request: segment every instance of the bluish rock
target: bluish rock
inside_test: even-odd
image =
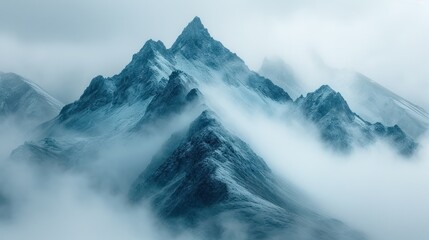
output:
[[[386,140],[401,154],[405,156],[411,156],[417,148],[417,145],[412,138],[408,136],[396,125],[393,127],[387,127],[380,123],[372,124],[364,120],[352,111],[340,93],[336,92],[327,85],[323,85],[314,92],[310,93],[305,97],[301,96],[296,100],[296,104],[305,117],[316,124],[320,132],[321,137],[325,142],[336,150],[347,153],[351,151],[354,145],[367,145],[373,142],[377,137]]]
[[[131,187],[129,197],[134,204],[144,200],[150,201],[157,213],[168,223],[173,225],[178,223],[203,231],[202,236],[209,239],[220,239],[224,230],[221,222],[230,219],[235,219],[244,226],[249,239],[265,239],[278,236],[303,238],[293,235],[302,230],[308,233],[308,239],[320,239],[322,232],[327,239],[360,239],[361,235],[351,230],[340,222],[327,219],[301,206],[304,200],[291,188],[278,182],[273,174],[262,158],[255,154],[248,145],[225,129],[212,111],[204,111],[190,126],[187,130],[176,134],[170,139],[153,159],[149,166],[145,169]]]

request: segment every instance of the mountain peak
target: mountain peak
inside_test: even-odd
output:
[[[308,94],[307,97],[309,97],[317,102],[324,102],[329,104],[333,104],[334,106],[341,105],[347,105],[346,101],[345,100],[339,92],[337,92],[328,85],[322,85],[322,86],[312,93]],[[315,100],[318,99],[317,101]]]
[[[313,120],[318,121],[327,114],[332,111],[338,113],[343,113],[351,122],[354,118],[354,113],[350,109],[347,103],[341,95],[341,94],[337,92],[327,85],[322,85],[320,88],[313,92],[308,94],[305,98],[299,98],[298,104],[303,107],[304,111],[307,115],[312,115]]]
[[[204,26],[201,21],[199,17],[195,17],[184,29],[173,45],[171,50],[176,51],[185,50],[185,52],[190,49],[199,49],[208,44],[204,44],[213,40],[208,31]]]
[[[157,52],[159,52],[163,53],[164,56],[167,50],[165,46],[162,41],[156,41],[151,39],[147,41],[140,50],[139,52],[133,55],[133,60],[135,61],[141,59],[147,59],[152,53],[152,55]]]
[[[204,25],[202,23],[201,19],[197,16],[188,24],[188,28],[190,26],[198,28],[204,29]]]
[[[328,85],[322,85],[322,86],[314,92],[319,93],[328,94],[335,93],[335,91]]]
[[[182,35],[184,34],[188,36],[210,36],[207,29],[206,29],[201,20],[197,15],[185,28],[182,33]]]
[[[154,39],[149,39],[144,45],[142,49],[148,48],[157,49],[166,49],[162,41],[158,40],[159,41],[152,40]]]

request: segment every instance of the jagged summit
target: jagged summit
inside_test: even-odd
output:
[[[78,101],[68,105],[63,108],[58,119],[60,123],[75,130],[88,132],[107,120],[116,114],[113,112],[124,113],[121,109],[128,106],[145,115],[146,108],[151,101],[158,98],[160,93],[164,92],[172,73],[179,71],[191,77],[196,82],[210,82],[221,81],[226,84],[240,89],[241,93],[261,104],[265,104],[265,98],[280,102],[292,101],[288,94],[281,88],[274,84],[268,79],[262,77],[250,70],[238,56],[230,51],[219,42],[212,38],[197,16],[183,31],[171,48],[167,49],[161,41],[148,40],[138,53],[134,54],[132,60],[119,74],[107,78],[99,76],[93,79]],[[194,91],[188,98],[195,97],[202,94]],[[255,97],[253,93],[257,93],[261,98]],[[193,89],[197,86],[189,86]],[[82,118],[83,114],[87,119]]]
[[[170,51],[176,55],[181,54],[186,60],[197,60],[212,68],[218,69],[226,63],[233,61],[237,61],[244,65],[244,62],[235,54],[231,52],[220,42],[212,38],[208,31],[201,22],[201,20],[197,17],[192,21],[190,22],[173,44]]]
[[[139,52],[133,55],[133,61],[135,61],[144,58],[152,57],[153,54],[160,53],[164,56],[169,55],[172,53],[176,53],[181,52],[186,54],[186,50],[191,51],[195,51],[202,50],[206,49],[210,45],[215,44],[218,48],[220,43],[214,40],[210,35],[208,31],[204,26],[201,21],[200,17],[195,17],[183,30],[181,34],[177,38],[170,49],[167,49],[162,41],[159,40],[157,41],[151,39],[146,42]]]
[[[328,85],[325,84],[323,85],[316,90],[315,92],[322,93],[335,93],[335,91]]]
[[[327,85],[323,85],[318,89],[305,97],[301,97],[296,100],[296,104],[305,117],[313,122],[317,125],[321,135],[321,138],[335,149],[344,152],[348,152],[352,150],[353,145],[367,145],[375,140],[376,136],[387,139],[399,153],[405,156],[411,156],[417,147],[413,139],[408,136],[396,125],[393,127],[387,127],[380,123],[372,124],[364,120],[350,109],[349,105],[339,92],[337,92]]]
[[[196,44],[197,43],[201,43],[208,40],[213,40],[208,31],[204,26],[201,21],[199,17],[195,17],[184,29],[177,39],[173,45],[171,49],[174,51],[176,50],[176,51],[180,49],[190,42],[190,41]]]
[[[208,31],[205,27],[201,21],[202,20],[198,17],[195,17],[184,29],[179,37],[180,38],[185,38],[183,37],[191,38],[196,38],[194,37],[202,38],[200,37],[206,38],[211,37]]]
[[[345,100],[340,93],[331,88],[329,85],[322,85],[322,86],[312,93],[307,94],[309,95],[314,99],[325,99],[331,97],[332,97],[342,102],[346,102]]]
[[[188,28],[190,26],[200,27],[198,28],[204,28],[204,24],[203,26],[201,19],[199,18],[201,17],[195,16],[192,21],[188,24]]]
[[[140,58],[148,57],[149,54],[154,54],[157,52],[159,52],[165,54],[167,50],[167,49],[162,41],[159,40],[157,41],[151,39],[147,41],[140,50],[139,52],[133,55],[133,61],[137,60]]]
[[[163,42],[159,40],[156,41],[152,39],[149,39],[143,46],[140,52],[146,50],[146,49],[159,50],[159,49],[166,50],[166,48]]]
[[[307,94],[306,98],[299,98],[296,102],[300,105],[305,109],[304,113],[314,121],[318,121],[328,114],[343,115],[348,121],[352,121],[354,117],[354,113],[350,109],[347,103],[339,92],[334,91],[329,85],[323,85],[315,91],[311,93]]]

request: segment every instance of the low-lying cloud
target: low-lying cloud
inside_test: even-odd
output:
[[[201,86],[208,105],[214,109],[227,128],[247,142],[257,154],[263,157],[275,174],[293,184],[304,193],[323,215],[334,217],[367,234],[371,239],[378,240],[385,239],[400,240],[404,239],[423,240],[429,236],[425,223],[429,213],[427,188],[429,189],[428,137],[423,138],[418,153],[412,159],[406,159],[397,155],[393,149],[382,142],[363,148],[357,148],[349,155],[339,155],[325,148],[324,144],[319,141],[317,130],[304,120],[290,116],[287,106],[273,103],[270,109],[249,104],[248,99],[237,100],[237,91],[219,86]],[[84,164],[85,168],[65,172],[54,170],[41,169],[22,161],[1,159],[0,164],[0,194],[5,197],[12,211],[0,220],[0,235],[6,239],[14,240],[29,239],[90,239],[101,238],[109,240],[118,239],[199,239],[197,233],[185,231],[178,235],[171,233],[146,204],[135,206],[130,205],[126,195],[130,184],[143,169],[162,144],[175,129],[157,139],[150,135],[143,138],[131,138],[127,141],[118,139],[112,142],[90,163]],[[230,236],[245,238],[245,234],[240,235],[240,223],[233,223]],[[2,155],[14,148],[14,145],[2,145]],[[7,135],[15,136],[12,130]],[[7,141],[6,137],[2,137],[3,142]],[[180,127],[186,126],[187,120]]]
[[[419,149],[415,156],[407,158],[398,155],[393,148],[384,142],[380,141],[363,148],[355,148],[350,155],[338,154],[329,149],[319,140],[317,129],[305,120],[287,114],[291,113],[283,106],[278,106],[267,112],[256,108],[245,110],[232,103],[236,103],[233,98],[223,95],[226,90],[215,91],[208,95],[214,97],[212,102],[228,127],[247,142],[264,159],[277,175],[294,184],[316,205],[323,214],[339,219],[368,235],[369,239],[379,240],[384,239],[400,240],[405,239],[423,240],[429,238],[429,232],[426,226],[429,209],[428,200],[429,178],[427,174],[429,167],[428,157],[429,153],[429,136],[422,137]]]
[[[116,140],[106,145],[106,149],[98,154],[96,159],[92,159],[78,167],[66,171],[47,165],[40,166],[25,159],[6,159],[11,151],[18,146],[14,144],[2,144],[0,149],[2,154],[0,161],[0,235],[3,239],[14,240],[37,239],[104,239],[108,240],[131,239],[174,239],[179,240],[198,239],[188,232],[180,232],[173,235],[158,219],[148,204],[130,205],[127,196],[127,192],[131,184],[148,163],[153,155],[167,136],[161,136],[155,137],[145,136],[149,141],[142,142],[141,138],[135,138]],[[15,129],[9,128],[8,136],[16,136],[19,132]],[[2,135],[1,142],[7,142],[6,136]]]

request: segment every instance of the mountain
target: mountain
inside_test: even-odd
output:
[[[225,226],[221,224],[231,218],[239,221],[247,235],[246,239],[264,239],[275,236],[281,236],[293,239],[359,239],[361,235],[337,221],[323,217],[305,208],[299,195],[279,183],[263,159],[256,155],[246,143],[232,134],[223,127],[218,118],[213,112],[206,110],[192,122],[187,130],[173,135],[154,158],[150,164],[140,175],[130,189],[130,199],[135,203],[148,198],[158,213],[169,222],[179,223],[195,227],[203,226],[204,236],[213,239],[224,239]]]
[[[412,138],[408,136],[396,124],[392,127],[386,127],[380,123],[372,124],[364,120],[350,109],[347,103],[340,93],[335,91],[327,85],[323,85],[322,87],[304,97],[302,96],[296,100],[298,107],[307,119],[315,123],[318,127],[322,139],[329,144],[335,149],[344,152],[349,152],[354,145],[358,145],[365,146],[372,142],[377,138],[385,139],[400,153],[406,156],[412,155],[416,149],[417,145]]]
[[[417,139],[425,133],[429,127],[429,113],[425,110],[391,91],[364,75],[353,71],[333,69],[320,63],[319,68],[323,81],[338,90],[347,101],[350,107],[360,116],[364,119],[372,123],[379,122],[387,126],[392,126],[397,125],[406,133],[413,138]],[[260,70],[261,75],[266,76],[285,89],[295,100],[296,96],[305,94],[310,91],[295,77],[293,69],[286,64],[281,59],[265,60]]]
[[[138,53],[134,54],[130,63],[118,74],[111,77],[95,77],[78,100],[63,107],[58,116],[40,126],[35,136],[13,152],[13,157],[19,159],[29,159],[41,163],[52,162],[68,168],[90,160],[92,155],[113,140],[122,137],[126,138],[132,135],[138,136],[144,134],[168,135],[172,128],[188,124],[201,110],[204,89],[214,85],[224,85],[236,93],[237,102],[268,108],[271,102],[286,103],[292,101],[287,93],[267,79],[250,70],[240,58],[211,37],[197,16],[183,31],[171,48],[167,49],[161,41],[148,40]],[[186,115],[185,119],[180,117]]]
[[[8,119],[22,127],[29,128],[33,127],[56,116],[59,112],[62,106],[60,102],[51,96],[45,91],[34,83],[14,73],[4,73],[0,72],[0,121],[4,121]]]
[[[118,179],[108,179],[108,183],[124,179],[133,179],[123,185],[112,183],[115,192],[127,192],[130,202],[138,205],[148,201],[162,219],[172,225],[178,225],[196,229],[215,240],[223,236],[225,224],[230,220],[239,222],[252,239],[276,237],[295,239],[363,239],[360,235],[340,222],[318,214],[295,187],[278,179],[263,160],[249,146],[222,123],[221,116],[212,103],[224,96],[210,91],[218,86],[223,93],[232,95],[231,105],[270,112],[272,108],[297,108],[308,119],[318,126],[325,140],[342,150],[350,150],[355,142],[370,143],[377,137],[391,141],[398,150],[406,154],[414,149],[414,143],[397,126],[389,128],[381,124],[370,124],[352,112],[341,95],[326,86],[293,102],[288,93],[268,79],[250,70],[240,58],[211,37],[199,18],[195,18],[183,31],[172,46],[168,48],[160,41],[148,40],[139,52],[133,55],[131,62],[118,74],[111,77],[96,76],[78,100],[65,106],[55,118],[41,125],[34,137],[15,150],[11,157],[15,159],[27,159],[45,168],[50,164],[66,169],[86,171],[89,166],[101,168],[104,158],[117,158],[120,163],[117,167],[132,169]],[[128,156],[128,148],[121,149],[120,156],[110,153],[118,145],[127,145],[131,142],[139,148],[147,147],[158,154],[154,156]],[[108,174],[102,171],[101,178],[109,178]],[[135,159],[143,163],[134,165]]]
[[[258,73],[270,79],[277,85],[283,88],[293,99],[297,99],[298,97],[306,92],[303,87],[301,82],[297,80],[297,78],[294,74],[292,68],[285,63],[281,58],[265,58],[260,69]]]
[[[13,155],[17,158],[31,158],[38,162],[46,162],[49,158],[66,166],[73,162],[83,162],[82,157],[84,150],[92,152],[91,146],[98,150],[98,145],[120,135],[134,134],[138,135],[142,132],[154,132],[166,130],[165,124],[175,125],[174,117],[191,108],[195,113],[199,108],[192,109],[193,104],[197,104],[202,96],[200,86],[205,85],[225,85],[239,93],[237,100],[247,104],[267,106],[269,102],[293,102],[288,94],[269,80],[250,70],[238,56],[227,49],[219,42],[213,39],[197,17],[186,27],[171,48],[167,49],[161,41],[148,40],[139,52],[133,55],[131,62],[117,75],[110,77],[97,76],[92,81],[78,100],[63,107],[58,116],[40,127],[35,137],[16,150]],[[174,96],[175,91],[181,92],[182,96]],[[43,157],[46,153],[50,157]],[[59,159],[68,161],[57,161]],[[169,97],[173,95],[175,99]]]
[[[161,41],[149,40],[138,53],[133,56],[132,60],[120,74],[107,78],[100,76],[94,78],[79,100],[64,107],[56,120],[50,126],[55,125],[96,135],[100,133],[98,127],[102,122],[104,126],[124,130],[133,128],[145,114],[146,109],[152,102],[157,100],[155,96],[165,88],[171,74],[175,71],[180,71],[185,73],[193,79],[198,79],[199,84],[224,84],[241,92],[245,98],[258,102],[268,101],[286,102],[291,101],[289,95],[281,88],[249,69],[237,55],[231,52],[220,43],[212,38],[197,16],[183,31],[171,48],[167,49]],[[118,118],[122,121],[124,125],[118,126]],[[103,132],[109,131],[104,127]]]

